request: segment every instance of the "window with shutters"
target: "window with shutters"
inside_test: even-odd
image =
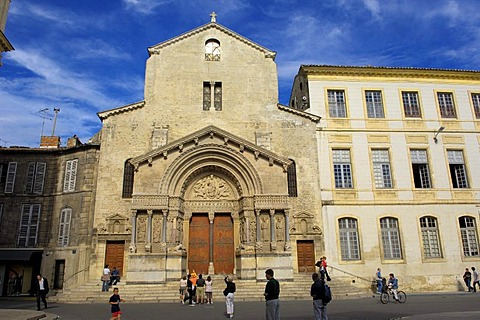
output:
[[[30,247],[38,245],[37,244],[40,218],[41,204],[23,204],[22,209],[20,222],[20,226],[18,236],[18,247]]]
[[[333,150],[333,169],[335,185],[335,188],[353,188],[352,177],[351,163],[350,156],[350,150]]]
[[[368,90],[366,91],[365,92],[365,98],[367,110],[367,114],[368,118],[385,118],[383,102],[382,97],[382,92],[378,90]]]
[[[480,119],[480,93],[471,93],[471,97],[474,110],[475,117],[476,119]]]
[[[427,155],[427,150],[416,149],[412,149],[410,152],[412,164],[412,168],[415,188],[432,188]]]
[[[360,260],[359,242],[357,220],[353,218],[343,218],[338,220],[339,226],[339,234],[340,240],[341,254],[342,260]]]
[[[70,192],[75,191],[75,187],[76,181],[77,171],[78,159],[72,159],[74,160],[69,160],[66,162],[66,166],[64,182],[64,186],[63,191],[66,192]]]
[[[459,223],[463,250],[464,257],[479,256],[479,247],[477,231],[476,222],[475,218],[466,216],[464,216],[459,218]]]
[[[9,162],[6,176],[5,187],[5,193],[13,193],[14,189],[15,180],[17,167],[17,162]]]
[[[464,161],[463,152],[462,150],[447,150],[449,165],[451,180],[453,188],[469,188],[467,177],[466,169]]]
[[[397,259],[402,259],[401,245],[400,238],[400,234],[398,224],[398,220],[395,218],[388,217],[380,219],[381,234],[383,251],[383,255],[384,259],[396,260]]]
[[[392,188],[393,185],[390,165],[389,154],[388,150],[384,149],[378,149],[376,150],[372,150],[372,157],[375,186],[377,188]]]
[[[68,246],[69,242],[70,225],[71,223],[72,209],[70,208],[66,208],[61,211],[59,227],[58,240],[58,245],[59,247],[63,247]]]
[[[410,92],[402,91],[402,99],[404,114],[406,118],[421,118],[421,113],[419,101],[418,92]]]
[[[28,164],[27,175],[27,179],[25,187],[25,193],[41,194],[43,191],[45,174],[46,170],[46,163],[42,162],[30,162]]]
[[[456,114],[455,103],[454,105],[453,93],[449,92],[437,92],[437,99],[440,112],[441,118],[457,118]]]
[[[438,227],[437,223],[437,219],[433,217],[420,217],[421,236],[422,234],[423,249],[425,258],[442,258],[442,254],[440,244]]]
[[[346,118],[346,112],[345,91],[343,90],[327,90],[328,104],[329,112],[329,116],[333,118]]]

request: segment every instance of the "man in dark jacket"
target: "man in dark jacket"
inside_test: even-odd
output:
[[[280,288],[279,283],[274,277],[274,271],[271,269],[267,269],[265,273],[268,281],[266,285],[264,294],[266,302],[266,320],[280,320],[280,313],[279,298]]]
[[[47,309],[47,305],[46,296],[48,294],[49,290],[49,286],[48,282],[46,278],[43,278],[41,274],[40,273],[37,277],[37,281],[35,281],[35,288],[37,299],[37,310],[40,311],[40,299],[41,299],[44,305],[45,309]]]
[[[327,315],[326,306],[322,301],[325,297],[325,285],[324,278],[320,278],[318,273],[313,273],[312,276],[313,283],[311,287],[311,295],[313,299],[314,319],[317,320],[328,320]]]

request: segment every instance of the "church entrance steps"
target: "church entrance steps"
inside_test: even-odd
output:
[[[123,281],[114,286],[119,288],[120,294],[127,301],[140,303],[145,302],[179,302],[179,281],[173,281],[162,284],[128,284],[128,282]],[[108,292],[101,292],[101,282],[90,282],[84,284],[57,292],[56,296],[52,296],[48,299],[53,302],[72,303],[83,303],[87,302],[98,303],[107,301],[113,293],[112,289]],[[310,274],[297,274],[292,281],[284,281],[280,280],[281,287],[280,300],[310,300],[310,287],[312,283]],[[355,297],[364,297],[372,294],[369,286],[362,284],[354,284],[348,279],[333,279],[328,283],[331,288],[334,299],[350,298]],[[237,289],[235,296],[235,301],[264,301],[263,293],[266,281],[262,281],[235,279]],[[215,276],[213,280],[213,298],[214,302],[224,302],[223,290],[225,286],[223,278]]]

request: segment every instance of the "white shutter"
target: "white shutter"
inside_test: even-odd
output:
[[[73,191],[75,190],[76,176],[78,159],[73,159],[75,160],[70,160],[66,162],[65,178],[64,183],[64,192]]]
[[[36,165],[35,180],[34,184],[33,193],[40,194],[43,192],[45,174],[46,170],[46,163],[42,162],[38,162]]]
[[[6,180],[5,189],[5,193],[13,193],[15,180],[17,165],[17,163],[15,162],[10,162],[8,165],[7,177]]]
[[[38,232],[40,220],[40,204],[33,204],[31,212],[30,225],[28,239],[28,246],[34,246],[37,244],[38,236]]]
[[[72,209],[68,208],[69,209],[63,209],[61,213],[60,220],[59,228],[58,241],[58,246],[62,247],[67,246],[68,246],[69,238],[70,225],[71,221]]]
[[[70,177],[71,171],[72,162],[71,161],[67,161],[66,164],[65,174],[64,183],[64,192],[69,191],[68,189]]]
[[[31,205],[25,203],[22,207],[22,211],[21,215],[19,231],[18,238],[18,246],[26,246],[27,236],[29,230],[30,218]]]
[[[35,174],[35,162],[30,162],[29,164],[28,162],[27,177],[25,188],[25,193],[31,193],[33,189]]]

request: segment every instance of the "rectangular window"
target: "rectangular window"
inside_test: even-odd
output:
[[[203,110],[206,111],[210,110],[211,104],[211,89],[210,82],[203,82]]]
[[[70,208],[66,208],[61,211],[59,227],[58,241],[58,245],[59,247],[63,247],[68,246],[69,241],[70,223],[71,223],[72,209]]]
[[[18,247],[29,247],[37,245],[38,232],[40,219],[40,211],[41,207],[40,204],[23,204],[22,209],[20,224],[18,239]]]
[[[465,216],[459,218],[459,222],[461,234],[462,243],[464,256],[468,257],[475,256],[479,256],[477,230],[475,218]]]
[[[221,111],[222,109],[222,83],[220,82],[215,82],[214,89],[214,109],[217,111]]]
[[[203,82],[203,110],[206,111],[210,110],[212,106],[212,99],[213,101],[213,106],[216,111],[222,111],[222,82],[211,82]],[[213,96],[211,95],[213,91]]]
[[[1,228],[2,222],[3,212],[3,208],[4,206],[1,202],[0,204],[0,230]]]
[[[453,93],[447,92],[438,92],[437,95],[440,112],[442,118],[456,118],[456,112],[453,97]]]
[[[350,150],[333,150],[333,165],[335,185],[336,188],[353,188],[351,167],[350,156]]]
[[[381,218],[380,222],[382,241],[384,259],[402,259],[401,247],[399,230],[398,225],[398,220],[394,218]]]
[[[451,180],[453,188],[469,188],[468,183],[466,169],[464,162],[463,151],[461,150],[447,150]]]
[[[360,260],[359,242],[358,235],[357,220],[352,218],[344,218],[339,220],[339,235],[340,239],[341,251],[342,260]]]
[[[25,187],[25,193],[30,193],[41,194],[43,191],[44,182],[46,167],[46,163],[42,162],[31,162],[28,164],[27,175],[27,179]]]
[[[402,91],[402,100],[403,104],[404,114],[406,118],[421,118],[421,114],[418,95],[418,92],[410,92]]]
[[[475,116],[476,119],[480,119],[480,93],[472,93],[471,96],[474,110]]]
[[[375,183],[376,188],[392,188],[392,179],[390,165],[389,155],[388,150],[372,150],[372,155],[373,167]]]
[[[346,113],[345,92],[342,90],[327,90],[328,104],[329,112],[329,116],[333,118],[346,118]]]
[[[9,162],[7,172],[5,186],[5,193],[13,193],[14,189],[15,179],[17,166],[17,162]]]
[[[368,118],[385,118],[383,103],[382,98],[382,92],[377,90],[373,91],[365,91],[365,97],[366,101],[367,113]]]
[[[76,178],[77,172],[78,159],[73,159],[75,160],[68,160],[66,163],[65,177],[64,182],[64,186],[63,191],[66,192],[70,192],[75,191]]]
[[[425,258],[441,258],[442,256],[440,245],[438,228],[437,225],[437,219],[433,217],[421,217],[420,220],[421,231],[424,253]]]
[[[422,150],[412,149],[410,151],[412,164],[412,168],[415,188],[432,188],[431,182],[427,154],[427,150]]]
[[[288,191],[289,197],[297,197],[297,185],[296,170],[296,166],[295,162],[291,159],[292,163],[287,169],[287,181]]]

